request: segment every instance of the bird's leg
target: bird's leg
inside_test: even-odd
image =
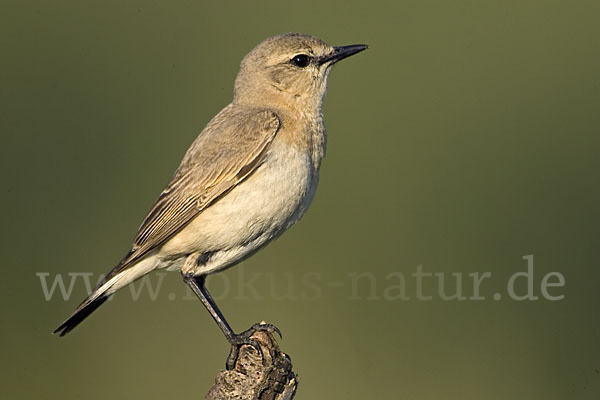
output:
[[[186,282],[201,301],[222,331],[227,339],[227,340],[231,342],[235,336],[235,334],[229,325],[208,291],[205,286],[205,276],[200,276],[196,277],[189,275],[183,275],[184,282]]]
[[[277,332],[281,338],[280,330],[272,324],[255,324],[249,329],[239,334],[235,334],[229,325],[205,286],[206,277],[202,275],[198,276],[194,276],[190,273],[186,273],[182,272],[184,282],[188,284],[193,291],[201,301],[222,331],[232,347],[226,363],[226,367],[229,371],[234,367],[238,357],[240,347],[244,345],[250,345],[256,349],[262,357],[263,355],[260,345],[255,341],[250,338],[257,331]]]

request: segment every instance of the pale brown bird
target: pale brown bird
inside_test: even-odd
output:
[[[321,162],[325,152],[326,136],[322,112],[322,101],[326,91],[327,79],[332,66],[338,61],[366,49],[366,45],[332,47],[320,39],[304,34],[291,33],[269,38],[258,45],[243,59],[235,84],[233,101],[212,119],[189,148],[170,182],[142,223],[131,250],[69,317],[54,332],[62,336],[69,332],[116,291],[155,269],[180,270],[184,280],[205,305],[232,345],[248,344],[251,333],[257,329],[275,329],[270,325],[257,325],[242,334],[234,334],[205,287],[205,277],[240,262],[277,237],[300,219],[313,199],[318,181]]]

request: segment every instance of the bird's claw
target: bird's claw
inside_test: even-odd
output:
[[[257,323],[252,326],[251,328],[241,334],[244,334],[249,333],[251,337],[251,335],[258,331],[262,331],[270,333],[271,333],[275,332],[282,340],[282,334],[278,327],[272,324],[261,322],[262,323]]]
[[[231,349],[226,364],[226,369],[231,370],[235,367],[239,354],[240,348],[245,345],[252,346],[258,353],[261,358],[264,359],[264,354],[261,345],[256,341],[251,338],[254,333],[261,331],[271,333],[276,332],[281,339],[282,337],[281,331],[274,325],[265,323],[256,323],[250,328],[243,332],[232,337],[229,341],[231,345]]]

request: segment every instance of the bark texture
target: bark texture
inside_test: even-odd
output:
[[[262,349],[262,356],[253,346],[245,345],[241,347],[237,360],[233,369],[228,371],[221,371],[216,375],[215,384],[206,395],[205,400],[289,400],[294,397],[298,383],[297,377],[292,370],[292,363],[290,357],[280,351],[279,346],[270,332],[262,331],[257,331],[251,337]]]

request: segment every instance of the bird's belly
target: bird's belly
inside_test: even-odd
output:
[[[299,220],[308,207],[314,195],[318,177],[313,171],[309,155],[290,147],[281,147],[267,155],[265,162],[244,181],[202,212],[181,231],[164,244],[159,251],[159,257],[176,261],[173,265],[169,265],[170,269],[181,267],[182,258],[191,253],[198,252],[212,255],[204,265],[199,265],[197,273],[208,273],[225,268],[244,258],[266,244]]]

